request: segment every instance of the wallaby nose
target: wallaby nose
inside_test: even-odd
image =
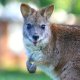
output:
[[[40,37],[37,35],[33,35],[33,39],[36,40]]]

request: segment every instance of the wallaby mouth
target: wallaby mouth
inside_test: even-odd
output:
[[[41,43],[42,39],[40,40],[33,41],[34,46],[35,46],[40,43]]]
[[[35,41],[32,43],[36,46],[37,45],[37,41]]]
[[[34,41],[33,42],[33,43],[36,47],[37,41],[38,43],[39,36],[37,35],[33,35],[32,37]]]

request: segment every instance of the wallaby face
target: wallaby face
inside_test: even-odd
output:
[[[21,11],[24,18],[23,34],[24,39],[28,40],[26,41],[27,43],[27,45],[37,45],[35,46],[39,45],[37,46],[43,46],[43,44],[46,45],[48,43],[51,32],[50,31],[50,26],[49,28],[50,25],[48,19],[50,16],[53,10],[53,6],[51,6],[46,9],[44,9],[37,11],[28,6],[29,5],[22,4],[21,7]]]

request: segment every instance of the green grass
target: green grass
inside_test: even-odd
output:
[[[1,71],[0,69],[0,80],[52,80],[50,78],[43,73],[42,73],[38,72],[40,73],[30,74],[26,72],[16,71]]]

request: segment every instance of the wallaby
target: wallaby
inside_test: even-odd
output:
[[[28,59],[27,66],[29,71],[31,72],[35,72],[36,68],[36,66],[40,67],[42,71],[46,73],[46,74],[52,78],[52,80],[80,80],[80,26],[74,25],[65,25],[55,24],[50,23],[49,19],[54,9],[54,6],[52,5],[42,9],[38,10],[36,10],[30,7],[29,5],[25,4],[21,4],[21,12],[23,16],[24,20],[23,29],[23,40],[25,47],[28,52]]]

